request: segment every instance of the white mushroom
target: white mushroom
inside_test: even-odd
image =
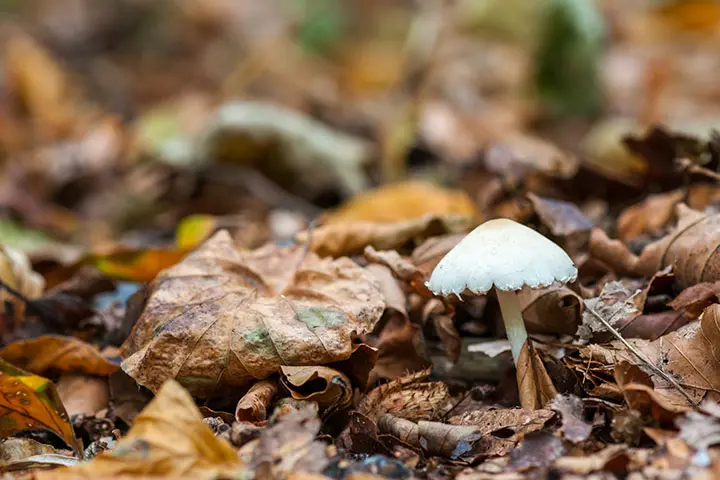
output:
[[[454,294],[459,297],[461,293],[468,291],[475,294],[483,294],[495,288],[515,364],[517,365],[521,349],[527,338],[525,327],[519,302],[515,292],[525,286],[536,288],[546,287],[556,282],[571,282],[577,278],[577,269],[565,251],[557,245],[532,229],[508,219],[497,219],[485,222],[465,237],[439,262],[426,285],[435,294],[446,296]]]

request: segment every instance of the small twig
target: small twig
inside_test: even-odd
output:
[[[688,159],[685,158],[677,160],[678,166],[685,172],[701,175],[705,176],[714,180],[720,183],[720,173],[716,172],[704,167],[695,164]]]
[[[654,365],[641,353],[624,338],[613,326],[591,307],[586,304],[586,309],[607,328],[610,333],[614,336],[622,343],[645,365],[664,379],[672,384],[688,401],[696,410],[699,406],[697,403],[677,381],[658,367]]]
[[[44,318],[51,320],[56,320],[56,316],[50,311],[42,307],[26,297],[26,296],[17,290],[0,280],[0,289],[3,289],[20,300],[25,304],[27,309],[31,311]]]

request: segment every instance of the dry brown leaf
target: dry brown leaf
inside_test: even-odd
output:
[[[113,412],[128,425],[132,425],[134,420],[151,400],[151,396],[147,390],[140,389],[134,380],[121,370],[109,375],[108,381],[110,392],[111,403]]]
[[[521,406],[526,409],[540,409],[546,406],[558,393],[543,364],[539,354],[534,347],[531,340],[527,339],[521,351],[517,366],[517,382]]]
[[[578,169],[578,163],[575,157],[562,151],[555,145],[542,139],[517,132],[503,135],[487,147],[484,160],[485,166],[488,170],[502,176],[520,179],[529,173],[540,173],[561,178],[572,178]]]
[[[269,407],[278,390],[277,379],[266,379],[256,382],[243,396],[238,403],[235,412],[235,417],[238,422],[251,422],[256,423],[266,421]]]
[[[332,368],[321,366],[281,366],[281,381],[295,399],[302,400],[311,400],[316,402],[323,411],[332,412],[345,409],[352,403],[353,386],[349,378],[342,373]]]
[[[429,277],[431,273],[443,257],[458,243],[465,237],[465,233],[460,234],[450,234],[429,238],[417,247],[412,253],[411,258],[411,262],[423,273],[425,277]]]
[[[581,399],[573,395],[557,395],[549,405],[551,409],[560,413],[562,418],[561,430],[565,439],[573,443],[583,442],[589,438],[592,431],[592,425],[588,424],[584,419],[584,406]]]
[[[92,415],[99,411],[108,407],[109,397],[109,388],[107,378],[103,378],[84,375],[62,375],[57,382],[57,391],[69,416],[83,414]]]
[[[526,287],[517,292],[525,323],[529,332],[536,333],[561,334],[575,334],[583,318],[584,304],[581,297],[565,285],[534,289]]]
[[[96,347],[76,338],[56,335],[44,335],[35,338],[13,342],[0,350],[0,358],[35,374],[42,375],[49,371],[65,373],[79,373],[88,375],[107,376],[119,369],[118,365],[103,357]]]
[[[380,431],[388,433],[413,446],[421,447],[431,455],[442,456],[452,459],[456,459],[471,451],[475,442],[481,437],[478,426],[453,425],[437,422],[421,421],[417,423],[388,414],[383,414],[377,423]]]
[[[655,235],[661,232],[663,228],[671,219],[677,204],[683,200],[685,193],[681,190],[674,191],[660,194],[650,195],[641,202],[625,209],[619,216],[616,223],[617,236],[621,240],[625,242],[636,238],[642,235]]]
[[[418,242],[431,237],[448,233],[468,232],[477,224],[476,220],[467,216],[450,215],[438,216],[429,215],[423,217],[391,223],[369,222],[344,222],[321,226],[313,231],[311,240],[306,232],[300,232],[296,238],[299,243],[309,243],[311,250],[321,256],[329,256],[336,257],[362,253],[365,248],[370,245],[379,250],[399,249],[412,240]]]
[[[577,206],[573,203],[547,198],[540,197],[530,192],[527,196],[533,206],[535,212],[543,223],[554,237],[561,238],[573,236],[588,236],[593,226],[592,222],[587,218]]]
[[[678,204],[676,211],[678,222],[676,228],[665,237],[651,244],[647,245],[639,257],[632,254],[622,242],[610,239],[600,230],[594,230],[591,236],[589,251],[591,255],[618,270],[618,273],[645,276],[650,276],[668,266],[672,266],[678,285],[683,288],[699,283],[720,281],[720,256],[714,254],[720,243],[720,214],[704,214],[690,209],[683,204]]]
[[[473,453],[491,456],[502,456],[510,452],[527,433],[541,430],[549,420],[555,416],[553,411],[544,409],[530,410],[519,408],[513,409],[495,409],[471,411],[456,417],[452,417],[447,421],[451,424],[476,426],[482,437],[476,445]]]
[[[326,216],[325,225],[341,223],[366,222],[392,223],[430,216],[438,217],[447,216],[459,216],[476,217],[480,221],[478,210],[468,194],[460,190],[446,189],[424,181],[410,180],[403,182],[385,185],[357,195]]]
[[[435,332],[439,338],[445,354],[450,362],[455,363],[458,361],[462,350],[460,335],[455,327],[454,320],[454,313],[451,309],[447,307],[443,301],[437,298],[432,298],[424,305],[422,314],[423,323],[427,323],[428,319],[432,322]]]
[[[563,456],[555,460],[552,467],[564,472],[571,474],[586,476],[594,472],[608,471],[620,473],[626,471],[626,467],[629,462],[626,453],[627,445],[620,444],[618,445],[609,445],[598,452],[591,454],[584,454],[580,456]]]
[[[220,476],[234,477],[241,471],[242,465],[234,449],[226,441],[216,437],[205,423],[192,398],[176,381],[169,380],[159,390],[157,395],[135,420],[133,426],[111,451],[103,452],[89,462],[72,467],[36,474],[38,479],[91,478],[144,475],[167,478],[176,478],[186,476],[199,479],[214,479]]]
[[[176,378],[197,396],[206,396],[227,387],[240,387],[279,371],[281,365],[318,365],[346,360],[358,349],[353,347],[352,336],[370,332],[383,312],[384,302],[373,277],[349,259],[322,259],[297,247],[283,248],[271,245],[252,251],[236,251],[228,233],[222,230],[176,266],[161,273],[155,281],[145,309],[124,346],[123,369],[141,385],[156,391],[165,379]]]
[[[694,285],[685,289],[667,305],[675,310],[683,312],[687,318],[694,319],[700,316],[705,308],[712,304],[720,302],[720,282],[710,283],[705,282]]]
[[[34,271],[26,255],[19,251],[7,246],[0,246],[0,280],[23,295],[28,299],[34,299],[40,297],[45,287],[45,282],[42,276]],[[4,288],[0,290],[0,314],[6,312],[5,302],[9,302],[12,306],[15,320],[20,321],[23,317],[26,306],[24,301],[13,295]]]
[[[376,423],[385,412],[397,417],[413,421],[426,420],[433,420],[441,417],[451,406],[451,398],[446,384],[442,382],[428,382],[429,370],[427,369],[397,378],[390,382],[375,388],[364,397],[357,406],[357,411]]]
[[[401,256],[394,250],[377,251],[371,246],[367,246],[364,251],[364,258],[370,262],[384,266],[390,270],[394,276],[408,284],[416,292],[428,297],[433,297],[432,293],[428,290],[424,283],[427,279],[427,275],[420,270],[409,260]]]
[[[317,410],[308,405],[299,409],[292,411],[273,422],[269,426],[262,430],[258,438],[244,445],[239,452],[240,458],[248,464],[255,476],[265,478],[283,478],[291,473],[320,473],[330,461],[324,443],[315,440],[321,426],[321,422],[317,415]]]
[[[656,393],[650,376],[635,365],[622,361],[616,365],[613,373],[616,382],[621,390],[627,405],[632,409],[646,415],[651,415],[653,419],[665,425],[671,425],[677,415],[688,409],[671,403],[662,396]]]

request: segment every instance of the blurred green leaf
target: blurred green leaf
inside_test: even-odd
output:
[[[312,52],[321,53],[328,51],[344,34],[346,30],[346,14],[341,2],[334,0],[294,0],[293,5],[300,13],[301,19],[298,29],[298,42],[305,49]]]
[[[602,104],[602,96],[598,62],[602,53],[604,32],[604,21],[593,0],[552,0],[535,59],[534,87],[545,114],[555,117],[582,116],[590,116],[599,112]]]

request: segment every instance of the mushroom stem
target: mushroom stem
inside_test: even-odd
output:
[[[506,330],[507,337],[510,343],[514,364],[517,366],[521,350],[527,338],[527,333],[525,327],[520,304],[515,291],[503,291],[496,288],[496,292]]]

